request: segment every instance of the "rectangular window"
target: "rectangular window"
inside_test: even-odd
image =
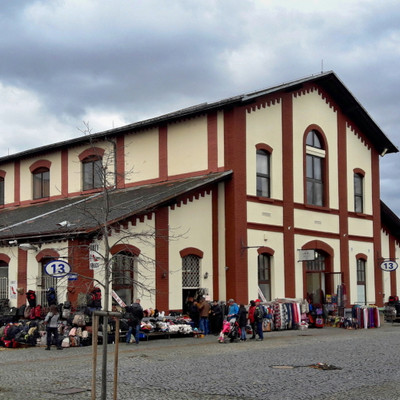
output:
[[[258,257],[258,285],[264,296],[267,301],[271,300],[271,256],[267,254],[260,254]]]
[[[363,213],[363,176],[359,174],[354,174],[354,211],[357,213]]]
[[[83,190],[89,190],[98,188],[102,187],[103,182],[102,171],[102,160],[96,157],[94,158],[92,157],[87,159],[82,162],[83,186]]]
[[[270,154],[263,150],[257,150],[256,158],[257,178],[257,196],[262,197],[270,197]]]
[[[0,180],[0,205],[4,205],[5,201],[5,194],[4,187],[5,181],[4,183],[4,178],[1,177]]]
[[[33,199],[38,199],[45,198],[49,197],[50,179],[50,174],[49,170],[45,169],[42,169],[35,171],[32,176],[33,176]]]
[[[315,205],[319,206],[323,206],[324,202],[323,192],[324,188],[322,179],[323,177],[323,160],[322,158],[307,154],[306,159],[306,180],[307,178],[306,188],[307,204]]]
[[[357,262],[357,303],[365,305],[366,303],[366,261],[362,259],[358,259]]]

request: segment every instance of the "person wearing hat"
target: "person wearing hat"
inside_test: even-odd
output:
[[[256,324],[258,337],[256,340],[261,341],[263,340],[263,319],[265,314],[265,310],[263,304],[262,306],[261,301],[262,300],[259,299],[255,300],[254,319]]]

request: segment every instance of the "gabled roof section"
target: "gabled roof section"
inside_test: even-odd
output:
[[[0,241],[25,240],[32,239],[36,241],[42,241],[63,240],[63,238],[96,232],[104,223],[118,223],[133,217],[147,214],[162,206],[175,204],[180,197],[199,190],[203,190],[231,177],[232,171],[227,171],[195,177],[139,186],[121,190],[106,191],[82,198],[67,199],[11,209],[5,209],[0,212]],[[108,194],[109,207],[105,207],[105,202]],[[60,222],[69,222],[61,226]],[[105,210],[109,210],[108,215]]]
[[[348,89],[344,85],[334,72],[329,71],[323,73],[307,77],[262,90],[252,92],[236,96],[210,103],[204,103],[170,113],[160,116],[113,129],[49,145],[27,150],[10,156],[0,157],[0,162],[4,162],[67,147],[74,145],[94,143],[100,140],[109,139],[125,133],[149,128],[181,119],[191,117],[211,111],[221,110],[238,105],[249,104],[257,98],[265,95],[285,91],[287,92],[300,90],[303,85],[314,82],[326,91],[347,116],[356,123],[359,128],[368,138],[380,154],[384,153],[393,153],[398,152],[397,147],[391,142],[358,101]]]
[[[399,241],[400,241],[400,220],[398,216],[381,200],[381,222],[383,226],[387,228],[394,237]]]

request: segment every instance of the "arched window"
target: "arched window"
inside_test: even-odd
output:
[[[364,209],[364,188],[363,190],[364,182],[364,176],[360,173],[354,173],[354,211],[357,213],[363,213]]]
[[[50,172],[48,168],[44,167],[39,167],[32,172],[33,182],[33,199],[38,199],[45,198],[49,197],[50,193]]]
[[[102,187],[103,183],[103,174],[102,161],[102,157],[98,155],[90,155],[82,160],[82,168],[83,186],[83,190],[90,190]]]
[[[194,254],[190,254],[182,257],[182,287],[186,289],[191,288],[200,288],[200,257]]]
[[[270,190],[270,153],[263,149],[257,149],[256,155],[257,181],[257,196],[264,197],[271,197]]]
[[[8,282],[8,263],[2,260],[0,260],[0,299],[7,299],[9,298],[8,291],[9,287]]]
[[[361,305],[366,305],[366,260],[362,258],[358,258],[357,261],[357,303]]]
[[[123,301],[128,305],[132,304],[135,295],[134,290],[135,275],[137,258],[133,253],[126,251],[122,251],[113,255],[112,270],[112,288]]]
[[[267,301],[271,301],[271,255],[264,253],[258,255],[258,286]]]
[[[307,133],[306,142],[306,203],[311,205],[322,206],[325,204],[324,194],[325,186],[325,150],[324,150],[320,134],[317,130],[313,129]]]

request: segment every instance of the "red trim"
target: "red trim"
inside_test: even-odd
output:
[[[0,178],[5,178],[6,175],[6,171],[2,170],[0,170]]]
[[[168,177],[168,130],[167,126],[162,126],[160,127],[159,128],[159,178],[161,178],[161,180],[166,180]]]
[[[3,253],[0,253],[0,261],[2,261],[7,264],[9,264],[10,260],[10,257],[7,255]]]
[[[14,172],[15,170],[14,179],[14,201],[15,205],[19,205],[20,203],[20,162],[18,159],[14,164]]]
[[[18,287],[23,289],[23,296],[18,296],[17,305],[19,307],[26,303],[26,299],[25,294],[27,290],[27,251],[18,248],[18,260],[17,285]]]
[[[58,259],[60,256],[58,252],[52,249],[45,249],[41,251],[36,255],[36,260],[39,262],[41,262],[43,258],[49,258]]]
[[[363,169],[359,168],[354,168],[353,171],[354,174],[358,174],[364,177],[365,177],[365,171]]]
[[[167,207],[159,209],[155,212],[156,245],[155,252],[155,258],[157,261],[155,266],[156,284],[156,308],[159,310],[169,311],[169,242],[168,238],[169,230],[169,211]]]
[[[357,260],[361,259],[366,261],[368,260],[368,256],[363,253],[359,253],[355,256],[356,260]]]
[[[348,218],[348,201],[347,178],[347,143],[346,122],[345,117],[339,109],[337,112],[337,120],[338,140],[337,144],[338,164],[338,188],[339,210],[339,229],[340,251],[340,261],[341,271],[343,274],[343,282],[346,286],[348,291],[347,294],[347,298],[351,299],[351,294],[349,258]]]
[[[213,286],[213,299],[219,299],[219,237],[219,231],[218,208],[218,185],[212,189],[212,256]]]
[[[105,151],[104,149],[97,147],[91,147],[81,152],[78,156],[79,160],[82,161],[91,156],[96,156],[102,158],[103,158]]]
[[[110,250],[111,254],[113,255],[117,254],[121,252],[127,252],[132,254],[136,256],[139,256],[141,252],[137,247],[129,244],[119,244],[112,246]]]
[[[218,164],[218,147],[217,124],[217,112],[214,112],[207,115],[207,124],[208,146],[208,169],[211,171],[216,171]]]
[[[258,254],[267,254],[271,256],[273,256],[275,252],[276,251],[271,248],[267,247],[261,247],[257,249]]]
[[[303,250],[322,250],[332,258],[334,256],[334,252],[332,247],[324,242],[319,240],[313,240],[304,244],[302,247]]]
[[[116,158],[116,187],[120,189],[125,187],[125,136],[121,135],[116,137],[116,148],[115,150],[116,152],[115,156]]]
[[[234,171],[232,179],[227,182],[225,188],[225,209],[226,233],[225,254],[227,270],[226,271],[226,294],[227,298],[234,298],[240,303],[248,304],[248,265],[247,252],[242,252],[242,246],[247,246],[246,170],[246,152],[242,150],[246,148],[246,113],[244,107],[237,107],[224,113],[224,140],[225,146],[224,150],[225,168],[230,169]]]
[[[68,157],[68,150],[64,148],[61,152],[61,193],[63,197],[68,197],[68,187],[69,189],[68,180],[69,176]]]
[[[257,151],[258,150],[263,150],[271,154],[272,154],[273,150],[274,149],[270,146],[264,143],[259,143],[255,145]]]
[[[33,173],[36,169],[41,168],[45,168],[49,170],[50,170],[51,164],[51,162],[47,160],[41,159],[43,160],[38,160],[32,164],[31,165],[29,168],[31,173]]]
[[[380,187],[379,153],[373,148],[371,148],[371,174],[372,196],[372,202],[373,226],[374,248],[374,257],[373,262],[375,274],[375,303],[378,307],[382,307],[384,303],[383,280],[383,274],[388,272],[382,271],[379,267],[379,259],[381,256],[381,220]]]
[[[189,255],[194,255],[200,258],[203,258],[204,255],[203,251],[200,250],[196,248],[190,247],[183,249],[179,252],[181,257],[182,258]]]
[[[293,102],[291,93],[286,93],[282,95],[282,153],[283,181],[283,225],[284,229],[283,236],[283,249],[285,256],[284,266],[285,286],[285,297],[296,297],[295,288],[295,257],[294,250],[295,246],[294,233],[294,203],[293,150]]]

